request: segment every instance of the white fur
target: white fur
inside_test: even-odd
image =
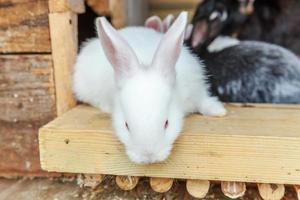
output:
[[[151,163],[165,160],[170,154],[173,143],[182,129],[183,118],[187,113],[198,112],[206,115],[223,116],[226,112],[222,103],[208,93],[203,70],[203,65],[189,51],[185,46],[181,49],[177,63],[176,51],[182,47],[183,36],[186,23],[186,13],[182,13],[174,23],[176,27],[171,28],[167,33],[167,37],[163,38],[163,34],[148,28],[138,27],[131,27],[122,29],[115,34],[102,18],[99,23],[103,24],[97,28],[108,33],[110,41],[114,41],[119,51],[112,55],[106,47],[101,46],[99,39],[92,39],[83,46],[75,64],[74,81],[74,92],[78,100],[88,103],[106,112],[112,113],[113,124],[116,134],[125,147],[127,154],[132,161],[138,163]],[[111,65],[115,59],[108,61],[106,56],[117,56],[116,60],[127,62],[126,53],[130,54],[131,63],[135,63],[131,51],[131,47],[138,60],[138,67],[126,66],[121,67],[126,73]],[[121,41],[121,36],[130,46],[127,51],[120,56],[119,52],[127,45]],[[101,45],[105,44],[100,30]],[[168,127],[164,129],[166,120],[168,120]],[[126,129],[125,121],[128,125],[130,130]],[[176,67],[171,64],[176,62]],[[176,48],[172,47],[177,44]]]
[[[237,39],[229,36],[220,36],[213,40],[208,47],[208,51],[211,52],[217,52],[229,47],[234,46],[239,44],[241,42]]]

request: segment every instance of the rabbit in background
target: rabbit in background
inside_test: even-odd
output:
[[[300,61],[298,57],[288,50],[278,46],[262,42],[248,41],[241,41],[231,38],[218,38],[223,28],[225,19],[231,17],[230,12],[224,7],[222,7],[222,0],[220,0],[210,5],[202,15],[197,14],[196,18],[194,17],[192,22],[193,27],[187,39],[186,43],[191,47],[192,51],[204,61],[212,93],[217,96],[223,101],[230,102],[275,103],[300,103]],[[149,18],[144,25],[147,26],[154,18]],[[157,19],[155,23],[160,23]]]
[[[276,44],[289,49],[298,55],[300,55],[300,43],[299,39],[300,31],[300,0],[223,0],[204,0],[197,8],[194,15],[193,24],[197,26],[197,21],[206,13],[210,13],[211,9],[214,9],[215,15],[225,10],[230,15],[221,23],[222,29],[219,35],[233,37],[235,37],[240,40],[249,40],[262,41],[274,44]]]
[[[210,116],[222,116],[227,113],[222,104],[216,97],[210,96],[203,69],[203,65],[183,44],[184,34],[187,21],[187,12],[182,12],[165,34],[143,27],[128,27],[117,31],[102,17],[95,20],[99,39],[95,38],[87,42],[82,48],[78,56],[75,66],[73,81],[74,92],[78,100],[92,105],[112,115],[113,127],[118,138],[124,144],[127,155],[135,163],[144,164],[163,161],[170,155],[173,143],[181,132],[184,116],[190,113],[198,112]]]

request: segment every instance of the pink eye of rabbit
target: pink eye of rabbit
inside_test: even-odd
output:
[[[128,131],[130,130],[129,127],[128,123],[126,122],[125,121],[125,125]]]
[[[165,122],[164,128],[167,129],[167,128],[169,124],[167,119]]]

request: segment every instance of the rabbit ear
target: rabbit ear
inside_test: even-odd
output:
[[[191,37],[193,28],[193,25],[192,24],[188,24],[186,28],[184,39],[187,40]]]
[[[104,17],[100,17],[96,19],[96,25],[98,36],[100,40],[105,54],[109,62],[110,62],[114,69],[117,80],[123,78],[129,77],[133,75],[134,71],[138,68],[139,64],[137,57],[132,49],[129,45],[119,34],[110,24]]]
[[[151,28],[159,32],[163,32],[163,25],[161,20],[160,17],[156,16],[152,16],[148,18],[145,22],[145,27]]]
[[[167,32],[167,31],[170,27],[174,20],[174,15],[170,14],[168,15],[166,16],[168,17],[165,17],[162,23],[163,28],[163,32]]]
[[[162,74],[168,78],[174,79],[175,77],[175,66],[181,51],[183,44],[184,34],[187,22],[187,12],[181,12],[181,13],[161,40],[153,58],[152,65],[155,69],[159,70],[163,73]]]

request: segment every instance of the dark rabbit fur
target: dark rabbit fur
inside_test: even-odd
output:
[[[242,40],[252,40],[263,41],[280,45],[289,49],[298,55],[300,55],[300,2],[299,0],[222,0],[206,0],[198,6],[194,16],[194,21],[201,17],[206,12],[210,12],[212,8],[217,9],[221,7],[229,12],[230,16],[222,24],[222,29],[219,34],[223,35],[234,36]],[[246,4],[247,1],[251,2],[253,9],[251,13],[246,13],[241,11],[242,4]]]
[[[218,52],[208,52],[207,47],[211,41],[221,34],[228,21],[217,18],[210,20],[210,15],[216,10],[221,13],[227,11],[227,19],[236,18],[232,14],[236,15],[231,9],[235,9],[236,4],[231,4],[229,11],[225,5],[232,0],[209,0],[203,2],[202,13],[196,12],[192,22],[194,26],[191,37],[186,43],[191,46],[193,52],[199,56],[204,62],[207,67],[212,92],[224,101],[231,102],[275,103],[300,103],[300,61],[297,56],[288,50],[281,47],[263,42],[245,41],[241,42],[237,45],[226,48]],[[198,41],[197,45],[192,45],[195,34],[201,34],[202,41]],[[204,24],[207,28],[201,28]]]
[[[201,56],[207,68],[212,93],[217,96],[223,101],[228,102],[241,102],[264,103],[300,103],[300,61],[294,54],[276,45],[272,45],[260,42],[249,41],[245,41],[237,45],[230,47],[218,52],[210,53]]]

